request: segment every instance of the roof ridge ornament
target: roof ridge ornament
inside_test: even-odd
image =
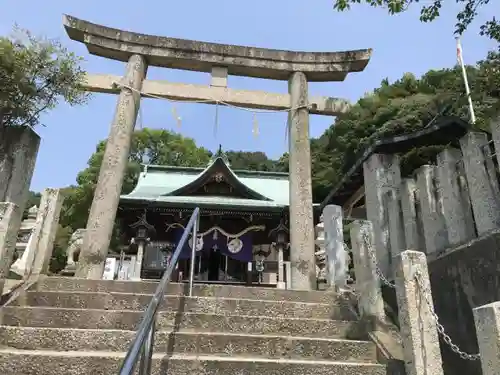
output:
[[[220,143],[217,151],[212,157],[210,164],[211,164],[217,160],[218,158],[222,159],[225,164],[229,167],[231,165],[229,159],[227,155],[222,149],[222,145]]]

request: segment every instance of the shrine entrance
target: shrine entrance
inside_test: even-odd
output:
[[[194,272],[194,281],[204,283],[222,283],[239,284],[246,283],[247,279],[247,262],[243,262],[232,258],[224,254],[218,248],[214,247],[196,256]],[[188,281],[191,262],[190,258],[179,261],[179,272],[183,281]]]
[[[234,237],[219,227],[213,227],[206,231],[198,235],[195,254],[194,265],[194,281],[206,283],[245,283],[247,280],[247,275],[248,263],[253,261],[252,231],[263,229],[258,226],[250,226]],[[192,254],[192,239],[190,239],[184,248],[180,255],[178,268],[180,281],[187,281],[189,278]],[[178,230],[177,232],[180,236],[183,230]]]

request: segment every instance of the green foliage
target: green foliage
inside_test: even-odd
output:
[[[467,120],[468,116],[467,100],[464,95],[464,86],[460,68],[456,67],[452,69],[431,70],[418,79],[413,75],[408,73],[391,85],[387,79],[382,81],[380,87],[359,100],[349,112],[338,117],[333,125],[318,139],[311,140],[312,167],[313,173],[313,195],[316,202],[321,202],[354,163],[365,149],[377,139],[409,133],[423,128],[434,118],[442,114],[455,115]],[[477,120],[475,125],[479,128],[487,129],[491,118],[497,114],[500,101],[499,85],[500,75],[500,61],[498,53],[490,53],[487,58],[476,65],[467,67],[468,77]],[[421,165],[433,160],[438,152],[442,150],[442,146],[429,145],[424,148],[413,150],[407,155],[403,155],[402,164],[403,173],[409,173]]]
[[[89,96],[80,88],[86,76],[79,66],[80,59],[61,45],[58,41],[35,37],[28,32],[16,29],[16,36],[10,37],[0,37],[0,110],[0,130],[6,126],[29,126],[34,127],[39,124],[41,114],[54,108],[61,99],[72,105],[83,104]]]
[[[231,164],[231,168],[234,170],[243,170],[266,171],[277,171],[277,162],[268,158],[265,153],[261,152],[228,151],[227,150],[226,154]]]
[[[405,11],[412,5],[422,5],[419,19],[423,22],[432,22],[440,16],[442,8],[445,3],[445,0],[433,0],[429,2],[424,2],[417,0],[335,0],[334,5],[334,10],[342,11],[349,10],[351,5],[364,3],[374,7],[383,7],[387,9],[389,14],[394,15]],[[457,22],[455,26],[455,33],[461,35],[470,25],[478,14],[480,7],[488,4],[491,0],[456,0],[462,10],[457,13]],[[489,21],[480,26],[480,35],[485,35],[492,39],[500,42],[500,24],[496,18],[492,17]],[[451,1],[447,0],[446,5],[451,7]]]

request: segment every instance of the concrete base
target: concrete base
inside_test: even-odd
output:
[[[5,281],[3,293],[1,294],[7,294],[9,293],[24,281],[20,280],[14,279],[6,279]]]
[[[22,258],[18,258],[11,267],[10,270],[13,273],[17,275],[21,278],[24,276],[26,266],[24,265],[26,264],[21,261]]]
[[[284,282],[279,282],[279,280],[276,284],[276,288],[279,289],[286,289],[286,283]]]
[[[198,332],[223,332],[230,333],[297,336],[315,338],[347,338],[357,340],[366,339],[365,324],[358,321],[347,321],[277,318],[269,316],[244,316],[215,314],[179,313],[171,311],[160,311],[157,316],[157,330],[187,329]],[[121,310],[95,310],[29,307],[15,307],[7,306],[2,308],[3,312],[3,325],[11,326],[71,328],[78,329],[125,330],[136,331],[140,322],[143,312],[138,310],[125,311]]]
[[[180,354],[167,355],[163,353],[157,353],[153,355],[151,375],[191,375],[195,372],[205,375],[238,374],[286,375],[293,374],[338,375],[387,375],[385,366],[373,363],[357,363],[326,361],[310,361],[286,359],[262,360],[251,357],[229,357],[225,354],[221,356],[192,355]],[[102,374],[112,374],[117,373],[124,359],[125,353],[97,352],[83,352],[27,351],[10,349],[0,349],[0,371],[5,375],[34,374],[58,375],[67,374],[75,375]]]
[[[327,292],[311,291],[301,291],[283,290],[272,288],[264,288],[228,285],[200,284],[195,284],[193,287],[193,295],[201,297],[209,297],[239,299],[254,299],[270,301],[292,301],[312,303],[330,303],[337,297]],[[79,292],[101,292],[116,293],[147,294],[152,295],[156,290],[159,282],[149,281],[134,282],[128,281],[94,280],[77,278],[61,277],[45,277],[37,283],[37,290],[42,291]],[[186,293],[188,288],[187,284],[181,283],[169,283],[165,294],[170,295],[182,295]]]
[[[76,269],[76,264],[67,266],[59,273],[63,276],[68,276],[70,277],[75,275]]]
[[[325,360],[333,358],[338,361],[376,362],[376,347],[372,342],[364,341],[353,341],[342,339],[292,337],[280,336],[251,336],[244,334],[201,332],[174,332],[164,330],[156,332],[154,346],[155,351],[164,353],[168,352],[189,354],[212,355],[222,355],[229,354],[225,351],[230,345],[232,357],[238,355],[257,358],[277,358],[320,360]],[[4,327],[0,327],[0,339],[5,346],[26,350],[36,350],[41,342],[45,350],[64,351],[73,350],[90,351],[126,352],[130,346],[136,334],[134,331],[125,331],[111,332],[103,330],[95,330],[89,331],[60,328]],[[262,347],[273,348],[263,351]]]
[[[302,319],[329,319],[354,320],[355,318],[349,306],[340,300],[334,300],[329,304],[316,304],[312,310],[310,303],[295,302],[256,300],[204,297],[184,297],[167,295],[159,309],[163,311],[188,311],[196,313],[217,314],[222,311],[228,311],[232,314],[259,316],[264,315],[276,317],[286,317]],[[28,291],[23,298],[23,304],[30,306],[37,306],[69,308],[115,310],[132,309],[145,310],[153,297],[146,294],[100,293],[59,292],[52,291],[38,292]],[[18,300],[12,303],[17,304]]]
[[[386,366],[377,362],[378,348],[368,338],[365,325],[357,320],[344,299],[334,293],[313,291],[304,292],[267,288],[219,285],[195,285],[193,293],[204,297],[185,297],[187,284],[169,284],[164,303],[157,314],[152,374],[191,375],[194,370],[204,375],[247,374],[257,372],[267,375],[305,374],[326,375],[386,375]],[[151,299],[151,293],[157,288],[158,282],[113,281],[55,277],[42,277],[34,288],[24,293],[11,304],[3,308],[0,338],[5,345],[0,350],[0,369],[5,375],[24,374],[72,375],[116,373],[133,338],[144,309]]]

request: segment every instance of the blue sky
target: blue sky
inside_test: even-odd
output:
[[[223,0],[144,1],[118,0],[85,1],[49,0],[39,2],[30,0],[1,0],[0,33],[8,34],[15,23],[37,34],[59,38],[70,49],[85,58],[84,68],[92,73],[124,74],[124,64],[89,55],[83,45],[69,40],[62,25],[62,17],[64,13],[97,23],[144,33],[206,41],[281,49],[312,51],[337,51],[366,48],[373,48],[372,59],[364,72],[352,74],[343,82],[310,84],[310,94],[344,97],[354,102],[365,93],[376,88],[384,77],[394,80],[409,72],[420,75],[433,68],[437,69],[454,65],[457,59],[453,31],[457,6],[452,0],[441,18],[432,24],[419,23],[417,8],[399,16],[389,17],[384,10],[372,9],[366,6],[357,6],[349,12],[337,13],[332,9],[333,0],[254,0],[250,2]],[[44,126],[38,129],[42,142],[32,183],[32,190],[39,191],[47,187],[61,187],[75,183],[76,174],[84,168],[98,141],[107,137],[117,98],[111,95],[99,94],[86,106],[73,108],[63,104],[43,117]],[[185,136],[193,137],[199,145],[215,151],[220,143],[226,149],[266,152],[269,157],[278,158],[286,150],[285,135],[286,113],[261,114],[257,116],[260,134],[255,138],[252,134],[252,113],[228,108],[219,109],[219,124],[215,132],[215,106],[199,104],[176,104],[176,110],[183,119],[179,130],[172,115],[172,105],[168,102],[148,98],[142,103],[143,127],[164,128],[178,131]],[[493,8],[492,4],[483,9],[475,25],[462,39],[465,62],[470,64],[484,57],[494,44],[478,34],[478,23],[492,16]],[[208,84],[210,80],[209,74],[154,68],[149,68],[148,78],[169,80],[173,82]],[[235,88],[287,92],[287,82],[230,77],[229,86]],[[311,136],[319,136],[334,120],[328,117],[311,116]]]

